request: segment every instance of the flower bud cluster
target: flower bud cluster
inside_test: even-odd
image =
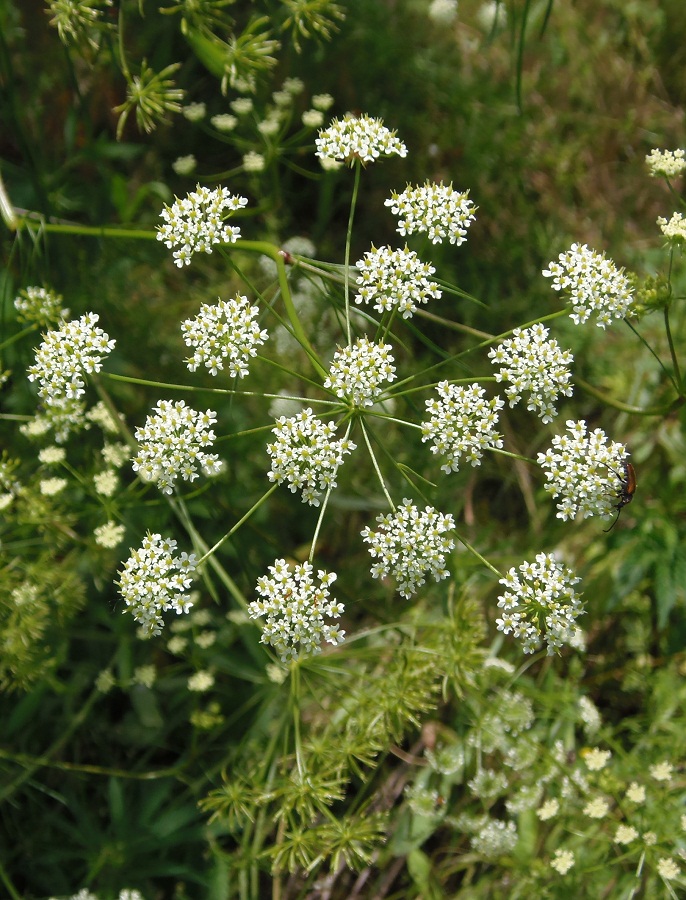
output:
[[[568,294],[572,307],[571,319],[577,324],[584,324],[592,313],[596,314],[598,327],[605,328],[615,319],[622,319],[627,316],[633,297],[633,293],[623,269],[618,269],[612,261],[584,245],[574,243],[569,250],[559,255],[558,262],[552,261],[542,274],[553,279],[552,289]]]
[[[339,602],[329,598],[329,587],[337,578],[336,574],[318,570],[319,587],[312,578],[313,566],[307,562],[291,567],[282,559],[277,559],[269,569],[270,576],[261,576],[257,582],[257,592],[260,598],[249,603],[249,615],[253,618],[266,617],[260,642],[273,646],[282,662],[321,652],[321,641],[337,645],[343,642],[345,634],[338,625],[325,624],[324,617],[338,618],[344,612],[344,606]]]
[[[440,243],[447,237],[450,243],[458,246],[466,241],[467,230],[474,219],[475,204],[469,199],[469,191],[460,192],[453,189],[452,184],[434,183],[428,181],[422,186],[408,186],[402,193],[392,192],[391,198],[385,201],[385,205],[390,207],[393,214],[399,217],[397,232],[404,236],[418,232],[427,234],[432,243]]]
[[[376,344],[365,338],[360,338],[350,347],[339,348],[334,355],[329,374],[324,383],[324,387],[332,389],[339,398],[347,400],[357,407],[372,406],[382,392],[384,382],[392,382],[395,378],[394,358],[390,353],[391,346],[383,343]]]
[[[405,319],[410,318],[417,309],[417,304],[425,304],[430,299],[439,299],[442,293],[437,284],[428,280],[428,276],[434,274],[435,270],[432,266],[421,262],[417,254],[407,248],[394,250],[384,246],[366,253],[363,259],[357,262],[358,275],[357,282],[360,289],[355,298],[356,303],[374,304],[374,308],[380,313],[397,309]]]
[[[686,243],[686,218],[680,212],[674,212],[669,220],[663,217],[658,217],[657,222],[662,232],[667,238],[675,243],[683,244]]]
[[[233,243],[240,238],[240,228],[224,224],[224,219],[233,212],[245,206],[248,202],[246,198],[234,195],[226,188],[209,189],[198,185],[196,191],[191,193],[184,199],[179,199],[170,207],[165,204],[161,215],[166,224],[158,227],[157,240],[163,241],[169,249],[175,248],[173,254],[177,267],[189,265],[194,252],[212,253],[212,246],[221,243]]]
[[[573,361],[572,352],[561,350],[556,340],[548,338],[549,330],[539,323],[527,329],[514,328],[513,336],[489,351],[489,356],[495,365],[501,364],[500,372],[495,375],[496,380],[510,382],[505,392],[511,407],[517,404],[526,390],[530,395],[526,408],[539,415],[544,423],[550,423],[557,414],[555,406],[558,395],[572,396],[570,365]]]
[[[571,519],[580,514],[585,518],[592,516],[610,517],[617,504],[622,491],[624,464],[628,454],[624,445],[614,441],[609,443],[606,435],[600,428],[588,433],[585,421],[570,421],[566,422],[568,434],[554,436],[552,446],[544,453],[538,453],[538,462],[544,470],[548,482],[544,489],[553,496],[562,498],[558,506],[557,517],[564,520]]]
[[[512,633],[515,638],[522,641],[524,653],[533,653],[544,641],[549,656],[572,639],[577,629],[576,620],[583,612],[579,596],[572,587],[581,580],[569,569],[558,563],[551,554],[538,553],[534,563],[524,562],[518,568],[512,567],[500,583],[508,589],[498,598],[498,607],[503,610],[502,617],[496,620],[497,629],[505,634]]]
[[[116,345],[103,330],[95,325],[100,317],[94,313],[88,313],[78,319],[67,322],[58,330],[48,331],[36,353],[36,363],[28,369],[28,379],[39,383],[39,395],[46,404],[60,407],[70,405],[68,401],[77,400],[85,394],[84,374],[98,373],[102,367],[102,360]]]
[[[268,335],[267,330],[260,330],[257,320],[259,313],[258,306],[249,306],[247,297],[238,294],[228,302],[218,299],[217,305],[203,304],[197,317],[182,322],[181,329],[186,345],[195,349],[193,356],[186,360],[189,370],[194,371],[203,364],[214,376],[224,367],[223,360],[228,359],[228,369],[231,376],[242,378],[248,374],[248,359],[257,355],[256,348],[266,342]]]
[[[465,387],[443,381],[437,386],[438,399],[426,400],[426,408],[430,415],[429,421],[422,423],[422,442],[432,441],[431,453],[447,456],[447,462],[440,467],[446,473],[458,471],[462,457],[473,466],[479,465],[485,448],[501,448],[503,444],[502,436],[495,430],[498,419],[498,411],[504,406],[504,402],[498,395],[490,400],[484,399],[485,390],[476,383]]]
[[[148,533],[140,549],[134,550],[120,573],[119,588],[127,607],[148,634],[159,635],[164,624],[161,613],[172,608],[178,614],[187,613],[192,606],[192,602],[187,592],[191,585],[196,564],[195,554],[182,553],[178,556],[172,556],[178,544],[173,539],[162,539],[161,535]]]
[[[30,286],[19,292],[19,296],[15,298],[14,305],[17,311],[19,320],[46,326],[60,323],[69,316],[69,309],[62,307],[62,296],[41,286]]]
[[[380,158],[395,155],[405,157],[407,153],[406,147],[396,136],[396,132],[385,127],[381,119],[376,119],[366,115],[359,117],[348,115],[341,119],[334,119],[327,128],[320,130],[316,143],[316,156],[324,160],[338,160],[352,165],[357,159],[363,163],[373,162]]]
[[[221,464],[217,455],[207,453],[206,448],[211,447],[216,437],[211,427],[216,421],[216,413],[209,409],[204,412],[199,412],[187,406],[183,400],[177,401],[160,400],[146,420],[145,425],[136,429],[135,436],[140,443],[139,453],[133,458],[133,470],[138,472],[143,480],[154,482],[164,494],[171,494],[177,477],[190,482],[198,477],[197,466],[207,475],[216,475],[221,469]]]
[[[276,437],[275,442],[267,445],[267,451],[273,463],[268,478],[280,484],[287,480],[290,492],[301,491],[303,501],[314,506],[319,506],[321,496],[327,489],[336,487],[336,475],[345,455],[356,449],[356,445],[348,439],[334,440],[336,431],[334,421],[324,423],[313,415],[310,407],[290,419],[283,416],[277,419],[273,433]]]
[[[410,598],[425,582],[426,576],[430,575],[437,581],[448,577],[450,573],[445,566],[445,557],[454,547],[454,540],[450,533],[454,528],[453,516],[439,513],[432,507],[428,506],[421,512],[409,499],[405,499],[394,513],[377,517],[378,530],[372,531],[368,525],[361,532],[364,541],[369,544],[369,554],[376,560],[371,569],[372,578],[380,578],[392,575],[396,582],[398,591],[404,598]]]

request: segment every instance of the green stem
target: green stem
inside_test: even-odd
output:
[[[360,425],[367,448],[374,468],[380,483],[383,492],[387,500],[392,511],[395,513],[396,508],[387,490],[382,474],[371,445],[367,431],[362,420],[360,418]]]
[[[684,392],[683,383],[678,360],[676,353],[674,341],[670,326],[669,311],[669,307],[665,307],[664,314],[665,329],[668,341],[676,381],[675,386],[679,395],[682,396]]]
[[[579,377],[575,377],[574,382],[584,391],[590,395],[601,401],[606,405],[626,413],[643,416],[666,416],[678,409],[686,401],[686,397],[682,396],[676,398],[668,404],[652,407],[638,407],[627,404],[610,397],[587,382]]]
[[[204,552],[204,554],[198,562],[198,566],[210,558],[224,543],[228,539],[237,532],[240,527],[262,506],[275,491],[279,485],[275,482],[269,489],[234,525],[215,545]]]
[[[355,164],[355,177],[346,237],[344,265],[344,285],[345,307],[345,317],[348,347],[352,345],[351,332],[349,297],[350,293],[350,254],[352,238],[352,231],[355,211],[361,176],[361,164],[358,159]]]
[[[11,337],[0,343],[0,351],[1,351],[10,346],[17,341],[29,334],[34,332],[39,328],[35,323],[26,327]]]

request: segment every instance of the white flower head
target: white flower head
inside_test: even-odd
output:
[[[25,289],[21,290],[13,302],[17,311],[19,320],[46,326],[60,323],[69,316],[69,309],[62,307],[63,297],[49,289],[39,286],[30,286]]]
[[[301,119],[304,126],[308,128],[321,128],[324,121],[324,113],[320,110],[312,108],[303,112]]]
[[[570,317],[577,325],[585,323],[593,312],[596,316],[596,326],[605,328],[615,320],[624,319],[629,312],[633,297],[633,292],[623,269],[618,269],[612,261],[585,246],[574,243],[568,251],[559,255],[558,262],[552,261],[542,274],[553,279],[552,288],[568,296],[572,307]]]
[[[507,590],[498,598],[497,606],[502,610],[501,618],[496,619],[496,628],[506,634],[512,633],[514,637],[522,642],[524,653],[533,653],[544,641],[549,656],[567,642],[576,625],[576,618],[584,613],[579,596],[573,588],[580,580],[571,570],[558,563],[551,554],[539,553],[533,562],[524,562],[518,568],[512,567],[500,582]]]
[[[651,176],[669,178],[679,176],[686,168],[686,152],[682,149],[678,149],[674,151],[654,149],[646,157],[646,162]]]
[[[254,151],[250,151],[244,155],[242,160],[244,169],[247,172],[255,173],[263,171],[266,165],[265,156]]]
[[[38,394],[45,403],[57,407],[69,407],[69,401],[79,400],[85,393],[85,375],[100,372],[103,358],[111,352],[116,343],[96,324],[100,317],[94,313],[88,313],[78,319],[67,322],[58,330],[48,331],[41,345],[36,351],[35,364],[28,369],[28,381],[38,381]]]
[[[432,441],[431,453],[447,457],[447,462],[440,467],[446,473],[458,471],[462,458],[473,466],[479,465],[485,448],[502,448],[502,436],[494,430],[498,420],[498,411],[504,406],[504,402],[498,395],[490,400],[484,399],[485,391],[477,384],[458,386],[443,380],[437,387],[438,398],[426,401],[427,412],[431,414],[429,421],[422,423],[422,442]]]
[[[560,849],[556,849],[554,857],[550,864],[552,868],[556,870],[559,874],[564,875],[575,865],[575,859],[573,851]]]
[[[416,310],[418,305],[427,303],[429,299],[439,299],[442,293],[437,284],[428,279],[436,271],[431,265],[422,263],[416,253],[407,248],[395,250],[383,246],[378,249],[374,248],[355,264],[358,270],[357,283],[359,290],[355,298],[357,304],[373,305],[376,310],[381,313],[395,309],[406,319],[411,317]]]
[[[322,640],[335,645],[343,642],[345,634],[338,625],[325,624],[324,617],[338,618],[344,611],[344,605],[329,598],[329,587],[336,579],[336,574],[319,570],[317,574],[318,587],[312,576],[313,566],[307,562],[291,567],[282,559],[277,559],[273,566],[269,566],[269,576],[261,576],[257,583],[257,592],[260,598],[248,604],[251,618],[267,617],[262,632],[261,642],[273,646],[282,662],[320,652]]]
[[[99,545],[108,549],[112,549],[119,545],[123,539],[125,532],[125,526],[110,520],[103,525],[96,527],[94,533],[95,542]]]
[[[538,462],[545,471],[547,483],[544,489],[555,498],[560,497],[557,517],[567,521],[580,514],[585,518],[595,515],[610,518],[621,502],[625,483],[625,464],[628,454],[625,446],[617,442],[609,442],[605,433],[599,428],[589,433],[585,422],[568,420],[566,424],[569,434],[553,436],[552,446],[544,453],[538,453]]]
[[[316,156],[323,160],[337,160],[352,166],[356,160],[364,164],[376,161],[380,158],[395,155],[405,157],[407,153],[405,145],[396,137],[396,133],[383,125],[382,120],[365,115],[358,117],[348,114],[342,119],[334,119],[327,128],[320,130],[316,143]]]
[[[194,102],[182,107],[182,113],[188,121],[193,122],[201,121],[206,116],[206,105],[202,102]]]
[[[211,117],[211,124],[218,130],[224,132],[230,132],[236,127],[238,120],[234,115],[228,114],[218,114]]]
[[[594,747],[584,752],[583,757],[587,768],[591,771],[599,771],[606,767],[612,755],[611,751],[607,750],[603,750],[597,747]]]
[[[383,343],[374,343],[365,338],[360,338],[350,347],[339,348],[334,355],[329,374],[324,383],[324,387],[332,390],[339,398],[347,400],[357,407],[370,407],[382,395],[384,383],[395,380],[394,359],[390,352],[391,346]]]
[[[450,576],[445,564],[446,556],[454,547],[454,521],[451,515],[438,513],[433,507],[427,506],[422,512],[408,499],[404,499],[394,513],[377,517],[378,530],[374,531],[367,525],[361,532],[364,541],[369,544],[369,554],[376,560],[371,569],[372,578],[381,578],[390,575],[395,579],[398,592],[405,598],[411,597],[425,582],[428,574],[438,581]]]
[[[336,429],[333,421],[324,423],[308,408],[289,418],[282,416],[277,419],[273,432],[276,438],[274,442],[267,445],[267,451],[271,459],[271,469],[268,475],[270,481],[279,483],[288,482],[289,490],[294,493],[300,491],[304,502],[314,506],[319,506],[321,496],[330,488],[336,487],[336,475],[345,455],[356,449],[356,445],[346,438],[335,440]]]
[[[686,218],[680,212],[674,212],[669,221],[663,217],[658,217],[657,222],[663,234],[673,243],[682,245],[686,243]]]
[[[666,881],[674,879],[680,876],[681,872],[680,868],[673,858],[669,857],[660,858],[657,864],[657,871],[661,878]]]
[[[256,355],[258,347],[265,343],[268,338],[268,331],[260,329],[258,324],[259,310],[257,306],[250,306],[246,297],[238,294],[232,300],[224,301],[219,298],[216,305],[203,304],[198,315],[192,319],[186,320],[180,325],[186,346],[194,348],[195,352],[186,362],[190,372],[203,365],[214,375],[224,368],[224,360],[228,360],[228,370],[231,376],[242,378],[248,374],[248,360]]]
[[[247,204],[247,199],[233,194],[224,187],[213,190],[197,185],[196,191],[191,193],[184,199],[179,199],[170,207],[165,204],[161,217],[166,223],[158,228],[157,239],[164,242],[169,249],[175,248],[173,254],[177,266],[189,265],[193,254],[197,252],[212,253],[212,246],[221,243],[235,243],[240,237],[240,228],[224,224],[224,220],[234,212]]]
[[[428,10],[428,15],[431,20],[440,25],[451,25],[457,16],[458,8],[458,4],[457,0],[432,0]]]
[[[460,192],[453,189],[452,184],[434,183],[428,181],[422,186],[409,186],[401,193],[392,192],[391,198],[385,200],[385,205],[391,208],[391,212],[399,217],[398,232],[404,236],[418,232],[427,234],[432,243],[441,243],[446,237],[451,244],[458,246],[466,241],[467,230],[474,219],[475,206],[469,198],[469,191]]]
[[[495,366],[499,365],[501,370],[494,376],[498,382],[504,381],[508,383],[505,393],[511,407],[517,404],[526,391],[529,395],[527,409],[539,415],[544,423],[550,423],[557,414],[555,404],[560,394],[568,397],[572,395],[571,374],[569,367],[573,361],[572,352],[560,348],[556,340],[548,338],[549,330],[540,323],[526,329],[515,328],[511,339],[507,339],[489,351],[489,356]]]
[[[194,172],[197,167],[197,159],[192,153],[178,158],[172,163],[172,169],[177,175],[184,176],[189,175]]]
[[[188,407],[183,400],[177,401],[160,400],[146,420],[145,425],[136,429],[135,436],[140,443],[139,452],[133,459],[133,468],[145,480],[154,482],[164,494],[172,494],[174,483],[179,476],[186,481],[194,481],[198,476],[197,468],[201,468],[206,475],[217,475],[221,468],[218,456],[206,452],[216,439],[211,427],[216,421],[216,414],[211,410],[200,412]]]
[[[140,549],[133,551],[120,573],[119,588],[127,607],[147,635],[159,635],[163,626],[162,612],[172,609],[178,614],[187,613],[192,605],[188,591],[192,582],[196,561],[195,554],[182,553],[178,556],[173,556],[178,543],[171,539],[162,539],[161,535],[148,533]]]

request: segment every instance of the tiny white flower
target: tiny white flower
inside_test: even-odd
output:
[[[385,205],[391,208],[391,212],[399,218],[398,231],[402,236],[425,232],[433,244],[440,243],[447,237],[450,243],[459,246],[466,240],[467,230],[474,219],[475,204],[469,199],[469,191],[460,192],[453,189],[452,184],[434,183],[428,181],[422,186],[408,186],[402,193],[392,192],[391,198],[385,200]]]
[[[661,151],[658,149],[653,149],[646,157],[646,163],[648,167],[650,175],[654,177],[662,176],[668,178],[675,177],[681,174],[686,167],[686,155],[683,149]]]
[[[360,338],[350,347],[339,348],[334,355],[329,374],[324,383],[324,387],[332,390],[339,398],[347,400],[355,407],[370,407],[382,395],[384,382],[392,382],[396,377],[393,357],[389,351],[393,348],[382,342],[374,343],[365,338]]]
[[[567,850],[556,849],[554,857],[550,864],[552,868],[556,870],[559,874],[564,875],[574,866],[575,862],[574,852]]]
[[[320,131],[316,142],[316,156],[322,159],[335,159],[352,166],[356,160],[364,164],[386,157],[394,155],[405,157],[407,153],[405,145],[397,138],[395,133],[384,126],[381,120],[365,115],[358,117],[347,115],[342,120],[334,119],[328,127]]]

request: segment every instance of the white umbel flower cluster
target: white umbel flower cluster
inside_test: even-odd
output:
[[[355,161],[359,161],[363,164],[373,162],[380,158],[396,155],[404,158],[407,154],[406,146],[396,137],[396,132],[385,127],[381,119],[377,119],[365,114],[360,117],[347,115],[342,119],[334,119],[327,128],[321,130],[316,140],[316,156],[323,160],[339,160],[352,166]]]
[[[628,313],[634,295],[623,269],[617,269],[613,261],[583,245],[574,243],[569,250],[559,255],[558,262],[552,261],[542,274],[553,279],[552,288],[568,295],[572,306],[570,317],[576,324],[584,324],[594,312],[597,326],[603,328],[611,324],[613,319],[624,319]]]
[[[257,583],[257,592],[260,598],[249,603],[249,615],[253,618],[267,617],[262,632],[261,642],[273,646],[282,662],[321,652],[321,641],[337,645],[343,642],[345,634],[338,625],[326,625],[323,617],[338,618],[344,611],[344,605],[329,597],[329,587],[337,578],[336,574],[318,570],[319,587],[312,578],[313,568],[309,562],[293,565],[293,571],[284,559],[277,559],[273,566],[268,567],[270,576],[261,576]]]
[[[495,429],[498,419],[498,412],[505,404],[498,395],[490,400],[484,399],[485,390],[476,383],[465,387],[443,381],[437,387],[438,399],[426,400],[426,408],[430,415],[430,421],[422,423],[422,442],[432,441],[431,453],[447,457],[447,462],[440,467],[446,473],[458,471],[462,458],[473,466],[479,465],[485,449],[503,447],[502,437]]]
[[[174,249],[173,255],[177,266],[189,265],[194,252],[212,253],[212,246],[221,243],[233,243],[240,238],[240,228],[233,226],[225,225],[224,220],[233,212],[245,206],[248,202],[246,198],[232,194],[226,187],[213,190],[197,185],[196,191],[189,193],[185,199],[177,198],[175,203],[170,207],[166,205],[160,215],[165,221],[164,225],[158,227],[157,240],[164,242],[169,249]]]
[[[333,421],[325,423],[320,420],[307,408],[295,416],[289,418],[282,416],[276,420],[276,427],[272,430],[277,439],[266,447],[273,465],[268,475],[271,482],[288,482],[290,492],[301,491],[303,501],[313,506],[319,506],[321,496],[327,489],[336,487],[336,475],[345,455],[356,449],[356,445],[348,439],[335,440],[336,429]]]
[[[557,562],[551,554],[538,553],[534,563],[524,562],[518,568],[512,567],[500,582],[507,590],[498,599],[498,606],[502,611],[502,616],[496,620],[497,629],[505,634],[511,634],[522,642],[524,653],[533,653],[544,641],[549,656],[574,637],[577,628],[576,619],[584,612],[579,596],[573,588],[580,580],[570,569]]]
[[[494,365],[500,365],[500,371],[494,376],[498,382],[507,381],[508,385],[505,391],[511,408],[518,403],[525,391],[529,393],[527,409],[539,415],[544,423],[550,423],[557,414],[555,404],[559,394],[569,397],[573,391],[569,366],[573,363],[573,355],[569,350],[562,351],[555,339],[548,339],[549,330],[539,323],[527,329],[514,328],[513,336],[489,351],[489,355]]]
[[[69,405],[68,401],[77,400],[85,394],[85,375],[101,371],[103,358],[111,352],[116,343],[96,324],[100,317],[94,313],[87,313],[78,319],[67,322],[58,330],[48,331],[36,353],[36,363],[28,369],[28,379],[39,383],[38,394],[46,404],[60,407]]]
[[[547,480],[545,490],[553,496],[562,498],[558,505],[557,517],[567,521],[580,514],[585,518],[593,516],[610,517],[616,508],[623,489],[623,476],[625,461],[629,455],[624,445],[618,442],[609,442],[605,433],[599,428],[589,433],[585,421],[568,420],[566,424],[569,434],[553,436],[552,446],[544,453],[539,453],[537,460],[544,470]]]
[[[131,555],[120,572],[119,589],[128,609],[132,612],[134,619],[142,625],[145,633],[159,635],[164,624],[161,613],[172,608],[177,614],[187,613],[193,604],[187,592],[191,585],[196,563],[195,554],[182,553],[178,556],[173,556],[177,546],[176,541],[167,538],[162,539],[161,535],[148,533],[139,549],[130,551]]]
[[[410,318],[416,310],[418,304],[425,304],[430,299],[439,299],[442,293],[437,284],[428,280],[435,271],[433,266],[421,262],[417,254],[407,248],[394,250],[383,245],[380,249],[373,248],[365,254],[364,258],[356,263],[358,271],[357,283],[360,289],[355,298],[355,303],[371,305],[380,313],[397,309],[404,319]]]
[[[657,222],[663,234],[672,242],[682,244],[686,243],[686,218],[680,212],[675,212],[668,221],[665,217],[658,217]]]
[[[445,564],[446,555],[454,548],[454,540],[450,533],[454,530],[454,520],[450,514],[441,514],[429,505],[422,512],[408,499],[404,499],[394,513],[377,517],[378,529],[373,532],[368,525],[361,532],[364,541],[369,544],[369,554],[377,561],[372,565],[371,574],[373,578],[381,578],[390,575],[395,579],[398,591],[404,598],[410,598],[425,582],[428,574],[438,581],[450,576]]]
[[[422,186],[408,186],[402,193],[392,192],[391,197],[384,202],[399,219],[397,231],[404,236],[418,232],[427,234],[432,243],[437,244],[448,238],[450,243],[458,246],[466,241],[467,230],[474,219],[475,206],[469,198],[469,191],[460,192],[453,189],[452,184],[434,183],[428,181]]]
[[[371,407],[383,391],[383,384],[395,380],[394,359],[390,352],[391,346],[383,343],[376,344],[365,338],[360,338],[350,347],[339,348],[334,355],[329,374],[324,383],[325,388],[332,389],[339,398],[347,400],[357,407]]]
[[[47,288],[40,286],[30,286],[25,289],[21,290],[13,302],[17,311],[19,320],[46,326],[60,323],[69,316],[69,309],[61,307],[63,300],[62,296]]]
[[[648,167],[650,175],[654,177],[664,177],[669,178],[679,176],[686,168],[686,152],[682,149],[678,149],[674,151],[654,149],[646,157],[646,163]]]
[[[136,429],[135,436],[140,443],[139,453],[133,458],[133,470],[138,472],[143,480],[154,482],[163,493],[172,494],[174,483],[179,476],[186,481],[194,481],[198,476],[197,468],[201,468],[205,474],[210,476],[218,474],[221,469],[221,464],[217,455],[205,452],[214,443],[215,435],[211,428],[216,421],[216,413],[211,410],[200,412],[188,407],[183,400],[178,401],[160,400],[146,420],[145,425]]]
[[[181,329],[186,345],[193,348],[196,352],[185,362],[191,372],[203,365],[214,375],[224,368],[224,360],[228,359],[228,369],[231,376],[242,378],[248,374],[248,360],[256,355],[258,347],[265,343],[268,338],[268,331],[260,329],[258,324],[259,310],[257,306],[250,306],[246,297],[238,294],[229,301],[218,300],[217,305],[203,304],[197,317],[182,322]]]

